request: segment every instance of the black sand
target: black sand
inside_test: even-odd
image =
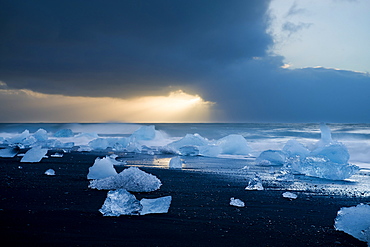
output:
[[[282,191],[267,190],[263,191],[244,191],[247,181],[232,181],[218,175],[154,168],[140,168],[161,178],[163,184],[160,190],[152,193],[135,193],[137,199],[172,195],[172,203],[169,213],[152,215],[138,216],[103,217],[99,211],[105,199],[107,191],[89,190],[86,175],[98,154],[69,153],[62,158],[50,158],[34,164],[19,163],[20,157],[8,159],[0,158],[0,220],[1,246],[368,246],[343,232],[335,231],[333,225],[338,210],[344,206],[353,206],[370,200],[367,198],[354,198],[299,194],[298,199],[292,201],[282,198]],[[246,203],[246,208],[238,208],[228,205],[231,197],[239,198]],[[56,170],[56,176],[48,176],[43,173],[50,168]]]

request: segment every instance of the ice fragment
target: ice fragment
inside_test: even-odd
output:
[[[19,148],[15,148],[7,147],[9,148],[0,149],[0,157],[12,158],[12,157],[16,156],[19,150]]]
[[[281,195],[285,198],[290,199],[296,199],[298,196],[296,194],[289,192],[285,192]]]
[[[113,166],[113,164],[110,158],[105,157],[101,159],[97,157],[92,167],[89,168],[89,172],[87,176],[88,179],[100,179],[105,178],[111,176],[117,175],[117,173]]]
[[[149,199],[143,198],[140,202],[141,206],[142,204],[142,210],[138,213],[140,213],[140,215],[152,214],[161,213],[167,213],[169,209],[171,203],[172,197],[170,196],[164,196],[166,197],[162,197],[154,199]]]
[[[101,190],[109,190],[123,188],[129,191],[134,192],[150,192],[159,189],[162,184],[160,180],[155,176],[151,174],[145,172],[136,167],[131,167],[124,170],[120,173],[116,175],[101,179],[94,180],[90,181],[89,188]]]
[[[267,151],[263,151],[256,159],[256,163],[259,165],[266,165],[266,164],[265,160],[269,161],[271,165],[278,166],[282,165],[284,164],[286,159],[286,155],[283,151],[277,150],[265,150]]]
[[[139,212],[142,208],[142,206],[135,196],[131,194],[126,190],[122,188],[115,190],[109,191],[102,207],[102,208],[98,210],[104,215],[102,216],[110,216],[131,215],[139,215]]]
[[[241,207],[245,207],[245,203],[239,199],[235,199],[233,196],[231,199],[230,197],[230,205],[232,206]]]
[[[44,149],[39,146],[35,147],[34,147],[28,150],[23,157],[20,162],[29,162],[31,163],[40,162],[43,157],[45,156],[48,151],[48,149]]]
[[[336,230],[342,231],[353,236],[354,237],[360,240],[368,243],[368,246],[370,246],[369,230],[370,228],[370,205],[360,204],[354,207],[344,207],[339,210],[336,217],[334,226]]]
[[[54,137],[73,137],[74,135],[72,130],[70,129],[62,129],[58,131],[54,134]]]
[[[249,180],[248,186],[244,189],[247,190],[264,190],[262,183],[262,181],[259,175],[257,174],[255,174],[255,176]]]
[[[178,157],[175,157],[171,158],[170,162],[169,163],[169,168],[176,169],[181,169],[182,167],[182,162],[180,158],[181,157],[176,156]]]
[[[52,169],[47,169],[49,170],[45,171],[45,175],[54,176],[55,175],[55,171]]]

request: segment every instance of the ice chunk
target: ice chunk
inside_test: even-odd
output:
[[[43,129],[40,129],[36,131],[33,135],[33,137],[35,137],[37,141],[38,141],[42,142],[48,140],[48,136],[47,131]]]
[[[323,156],[327,158],[331,161],[333,162],[342,164],[347,163],[350,157],[347,147],[344,144],[340,143],[335,143],[318,148],[311,152],[310,156]]]
[[[137,153],[141,153],[142,149],[142,145],[137,142],[137,141],[133,139],[133,140],[130,141],[127,146],[126,149],[127,152]]]
[[[239,199],[235,199],[233,196],[231,199],[230,197],[230,205],[232,206],[241,207],[245,207],[245,203]]]
[[[180,158],[181,157],[176,156],[178,157],[175,157],[171,158],[170,162],[169,163],[169,168],[176,169],[181,169],[182,167],[182,162]]]
[[[251,151],[252,151],[247,142],[245,138],[241,135],[232,134],[222,138],[217,141],[217,145],[221,148],[221,154],[240,155],[249,155]]]
[[[94,150],[104,150],[108,148],[109,147],[109,143],[107,139],[103,138],[98,138],[96,139],[95,139],[89,142],[88,145]]]
[[[302,144],[295,140],[289,140],[285,145],[283,148],[283,152],[285,152],[288,156],[292,157],[295,156],[299,156],[303,158],[304,158],[310,154],[310,151]]]
[[[112,148],[117,151],[122,151],[126,148],[129,143],[129,138],[123,137],[121,138],[107,138],[108,144],[108,146]]]
[[[93,139],[99,138],[98,134],[93,132],[91,133],[81,133],[74,137],[76,138],[80,138]]]
[[[321,123],[320,125],[321,135],[321,139],[317,145],[320,146],[324,146],[329,144],[333,142],[331,134],[331,130],[330,129],[325,123]]]
[[[64,155],[60,153],[56,153],[52,155],[49,155],[54,158],[62,158],[63,156]]]
[[[143,126],[137,130],[132,134],[132,138],[133,137],[137,140],[151,140],[155,139],[156,135],[156,132],[154,124],[149,126]]]
[[[179,149],[179,154],[185,156],[195,156],[199,155],[199,148],[195,146],[184,146]]]
[[[114,176],[109,177],[90,181],[89,188],[101,190],[109,190],[123,188],[129,191],[134,192],[150,192],[159,189],[162,184],[160,180],[155,176],[151,174],[145,172],[136,167],[131,167],[124,170],[120,173]]]
[[[74,135],[72,130],[70,129],[62,129],[58,131],[54,134],[54,137],[73,137]]]
[[[199,155],[203,156],[212,157],[217,157],[222,151],[221,147],[218,146],[213,144],[207,144],[209,145],[200,146],[199,149]]]
[[[287,167],[283,167],[280,171],[276,178],[278,180],[287,181],[285,182],[290,182],[294,181],[295,178],[293,174],[291,169]]]
[[[7,141],[10,143],[23,143],[30,135],[29,130],[24,130],[22,133],[17,135],[13,137],[8,139]]]
[[[271,165],[278,166],[279,166],[284,164],[286,160],[286,155],[283,151],[277,150],[265,150],[267,151],[263,151],[256,159],[256,164],[261,165],[266,165],[266,162],[264,162],[265,160],[269,161]]]
[[[138,213],[141,215],[151,214],[162,213],[167,213],[169,209],[171,203],[172,197],[170,196],[164,196],[166,197],[162,197],[154,199],[148,199],[144,198],[141,200],[140,201],[141,206],[142,204],[142,210]]]
[[[105,157],[101,159],[97,157],[92,167],[89,168],[89,172],[87,176],[88,179],[100,179],[105,178],[111,176],[117,175],[117,173],[113,166],[113,164],[110,158]]]
[[[40,162],[43,157],[47,154],[48,150],[49,149],[44,149],[39,146],[35,147],[34,147],[28,150],[23,157],[20,162],[29,162],[31,163]]]
[[[370,225],[370,205],[360,204],[354,207],[344,207],[339,210],[336,217],[334,226],[336,230],[342,231],[353,236],[354,237],[360,240],[368,243],[368,246],[370,246],[370,237],[369,233]]]
[[[106,198],[102,207],[102,208],[98,210],[104,215],[102,216],[110,216],[131,215],[139,215],[139,211],[141,211],[142,207],[142,206],[135,196],[131,194],[126,190],[121,188],[116,190],[110,191],[107,194],[107,198]]]
[[[281,195],[285,198],[290,199],[296,199],[298,196],[296,194],[289,192],[285,192]]]
[[[262,183],[262,180],[258,174],[255,174],[254,177],[249,180],[248,185],[245,189],[246,190],[264,190]]]
[[[15,148],[7,147],[9,148],[0,149],[0,157],[12,158],[12,157],[16,156],[19,151],[19,148]]]
[[[88,152],[92,151],[91,147],[83,145],[79,146],[79,147],[77,151],[80,152]]]
[[[359,171],[359,167],[355,165],[349,164],[341,164],[335,163],[324,157],[319,157],[311,156],[301,160],[295,160],[289,163],[290,166],[293,170],[305,175],[310,176],[328,179],[335,180],[342,180],[348,178],[354,174]]]
[[[177,151],[178,152],[180,148],[187,146],[193,146],[197,147],[204,146],[209,144],[209,141],[198,134],[187,134],[186,136],[181,139],[177,141],[175,141],[167,145],[167,149],[166,147],[165,149]]]
[[[69,149],[74,147],[74,142],[69,142],[63,143],[60,141],[56,139],[51,139],[44,142],[43,141],[43,146],[45,146],[51,149],[62,149],[64,148]]]
[[[55,171],[52,169],[47,169],[49,170],[45,171],[45,175],[54,176],[55,175]]]

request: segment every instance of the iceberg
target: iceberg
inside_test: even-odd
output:
[[[34,147],[28,150],[23,157],[20,162],[26,162],[33,163],[40,162],[43,157],[47,154],[48,150],[49,149],[44,149],[39,146],[35,147]]]
[[[285,153],[290,157],[299,156],[302,158],[304,158],[310,154],[310,150],[307,148],[302,144],[295,140],[289,140],[285,145],[282,150]]]
[[[221,154],[240,155],[249,155],[252,150],[249,146],[245,138],[241,135],[232,134],[217,140],[217,144],[221,149]]]
[[[355,165],[349,164],[341,164],[330,161],[327,157],[313,156],[309,156],[302,160],[291,160],[288,166],[292,168],[295,171],[308,176],[316,177],[333,180],[343,180],[350,177],[354,174],[359,171],[359,167]]]
[[[137,200],[135,196],[130,193],[126,190],[121,188],[121,189],[114,190],[107,193],[107,197],[104,202],[104,203],[99,211],[104,215],[102,216],[110,216],[131,215],[139,215],[139,211],[143,208],[139,200]]]
[[[19,148],[18,147],[14,148],[10,147],[6,147],[8,148],[0,149],[0,157],[9,158],[11,158],[17,155],[19,151]]]
[[[259,165],[265,165],[280,166],[284,164],[286,160],[286,156],[285,152],[278,150],[265,150],[267,151],[263,151],[256,159],[256,164]]]
[[[52,169],[48,169],[47,172],[46,170],[44,174],[50,176],[55,176],[55,171]]]
[[[289,192],[285,192],[281,195],[285,198],[289,199],[293,200],[291,199],[296,199],[298,196],[296,194]]]
[[[207,144],[209,145],[200,146],[199,149],[199,155],[209,157],[217,157],[222,151],[221,147],[218,146],[213,144]]]
[[[344,144],[332,140],[330,129],[325,124],[321,124],[320,128],[321,130],[321,139],[316,145],[313,151],[309,151],[305,146],[295,140],[291,140],[287,142],[282,151],[278,150],[271,150],[263,151],[256,159],[256,164],[262,166],[266,166],[283,165],[286,171],[292,170],[291,171],[310,176],[334,180],[342,180],[348,178],[359,171],[359,167],[348,163],[350,156],[347,148]],[[289,180],[295,179],[289,171],[289,174]],[[279,177],[285,180],[282,176]]]
[[[180,148],[179,148],[178,152],[180,155],[185,156],[195,156],[199,155],[199,148],[195,146],[184,146]],[[172,153],[177,153],[176,151],[172,151],[174,152],[169,152]]]
[[[361,241],[367,242],[368,246],[370,246],[370,205],[360,204],[354,207],[344,207],[339,210],[336,217],[334,226],[336,230],[341,231],[353,236]]]
[[[109,143],[107,139],[103,138],[98,138],[96,139],[95,139],[89,142],[88,145],[94,150],[104,150],[108,148],[109,147]]]
[[[243,136],[239,135],[232,134],[222,138],[217,141],[210,141],[196,133],[197,134],[188,134],[181,139],[173,142],[161,148],[161,153],[172,153],[181,155],[186,156],[196,156],[198,155],[210,157],[216,157],[221,154],[232,155],[250,155],[251,149]]]
[[[348,162],[350,157],[347,147],[344,144],[340,143],[333,143],[335,144],[330,144],[316,149],[312,151],[310,155],[313,156],[322,156],[327,158],[331,161],[337,163],[343,164]]]
[[[264,188],[262,184],[262,180],[258,174],[255,174],[254,177],[249,180],[248,185],[245,189],[246,190],[264,190]]]
[[[126,148],[127,153],[128,152],[137,153],[141,153],[142,149],[142,145],[137,142],[136,141],[134,137],[128,144]]]
[[[22,143],[28,138],[30,137],[30,135],[29,130],[24,130],[22,133],[15,136],[11,138],[7,139],[8,142],[13,144]]]
[[[122,151],[126,148],[129,143],[129,138],[123,137],[121,138],[107,138],[108,143],[108,147],[110,147],[117,151]]]
[[[110,190],[123,188],[129,191],[134,192],[150,192],[159,189],[162,184],[160,180],[155,176],[151,174],[145,172],[136,167],[131,167],[124,170],[120,173],[116,175],[100,179],[90,181],[89,188],[101,190]]]
[[[331,131],[329,127],[324,123],[322,123],[320,124],[321,138],[320,140],[316,145],[317,148],[328,145],[332,143],[333,143],[332,137],[331,135]]]
[[[110,158],[105,157],[101,159],[97,157],[92,167],[89,168],[89,172],[87,176],[88,179],[101,179],[112,176],[117,175],[117,173]]]
[[[314,149],[310,154],[310,156],[322,156],[327,158],[333,162],[342,164],[347,163],[350,157],[347,147],[343,144],[339,142],[335,141],[332,140],[330,128],[326,125],[321,123],[320,127],[321,131],[321,137],[320,141],[316,144]]]
[[[169,168],[174,169],[181,169],[182,167],[182,162],[180,158],[181,157],[176,156],[178,157],[175,157],[171,158],[170,162],[169,163]]]
[[[140,201],[141,206],[142,204],[142,208],[139,212],[140,215],[152,214],[163,213],[168,213],[169,208],[171,203],[172,197],[170,196],[164,196],[166,197],[162,197],[154,199],[148,199],[144,198],[141,200]]]
[[[209,141],[198,134],[187,134],[186,136],[181,139],[177,141],[175,141],[167,145],[164,149],[165,150],[170,152],[171,151],[175,153],[179,153],[180,148],[188,146],[189,147],[194,147],[198,149],[198,151],[200,146],[205,146],[209,144]]]
[[[74,137],[77,138],[81,138],[90,139],[94,139],[99,138],[98,134],[93,132],[91,133],[81,133]]]
[[[47,131],[43,129],[41,129],[37,130],[32,136],[38,141],[41,142],[47,141],[48,140],[48,136]]]
[[[245,203],[239,199],[235,199],[233,196],[231,199],[230,197],[230,204],[231,206],[240,207],[245,207]]]
[[[62,129],[58,131],[54,134],[54,137],[64,137],[62,138],[72,137],[74,136],[73,131],[70,129]]]
[[[151,126],[143,126],[134,132],[133,131],[132,137],[136,139],[137,140],[151,140],[155,139],[157,132],[154,125],[149,125]]]

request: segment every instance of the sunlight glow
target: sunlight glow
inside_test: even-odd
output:
[[[74,97],[70,96],[45,94],[24,89],[20,90],[8,89],[0,89],[0,111],[4,113],[13,122],[135,122],[139,123],[184,122],[205,122],[209,121],[211,108],[214,103],[205,101],[198,95],[194,95],[188,94],[180,90],[172,92],[165,96],[147,96],[128,99],[105,97]],[[7,122],[4,116],[3,122]]]

